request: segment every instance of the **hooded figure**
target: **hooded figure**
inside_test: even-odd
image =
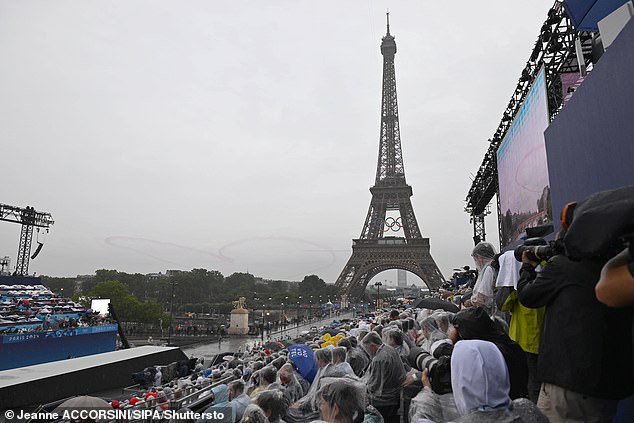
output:
[[[506,422],[545,423],[549,420],[528,400],[524,398],[513,401],[509,398],[510,381],[504,358],[496,346],[492,342],[477,340],[459,341],[454,348],[451,360],[452,376],[451,375],[454,399],[458,412],[461,416],[456,422]]]
[[[463,310],[455,315],[454,320],[454,328],[458,335],[458,339],[453,339],[454,343],[459,340],[484,340],[494,343],[502,354],[509,372],[510,380],[510,398],[515,399],[527,396],[528,370],[525,353],[517,343],[511,340],[507,334],[499,328],[496,324],[481,307]]]
[[[213,415],[214,411],[224,414],[225,418],[221,420],[219,419],[212,420],[208,420],[201,418],[196,421],[196,423],[208,423],[212,422],[223,423],[232,423],[232,418],[231,413],[226,413],[228,405],[229,399],[229,389],[227,384],[221,384],[211,388],[211,393],[213,394],[214,398],[212,405],[205,410],[204,413],[208,413],[209,415]]]
[[[362,379],[366,387],[370,402],[382,415],[386,423],[390,423],[398,421],[399,417],[397,413],[400,403],[400,397],[401,385],[405,378],[406,372],[400,357],[395,349],[384,344],[379,335],[375,332],[371,332],[365,336],[361,343],[362,347],[366,350],[371,358],[370,364]]]
[[[430,316],[421,321],[421,334],[423,339],[420,345],[422,348],[429,352],[432,344],[433,344],[437,341],[447,338],[447,334],[440,330],[437,323],[435,317]]]
[[[488,314],[492,316],[496,310],[494,294],[493,290],[495,286],[497,276],[497,272],[491,265],[496,254],[494,246],[487,242],[480,242],[473,248],[472,255],[478,271],[478,276],[474,286],[471,301],[472,305],[484,307]]]
[[[285,363],[279,370],[277,374],[279,382],[283,390],[284,395],[287,399],[290,404],[294,403],[298,400],[304,395],[303,390],[295,374],[295,371],[290,363]]]
[[[255,404],[250,404],[245,410],[244,414],[239,423],[270,423],[266,416],[264,412],[260,407]]]

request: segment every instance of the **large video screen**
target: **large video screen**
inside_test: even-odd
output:
[[[500,145],[497,152],[498,180],[499,178],[500,221],[502,232],[501,244],[505,246],[514,243],[524,235],[526,228],[552,223],[552,210],[544,132],[549,124],[546,81],[543,67],[538,74],[526,98]]]

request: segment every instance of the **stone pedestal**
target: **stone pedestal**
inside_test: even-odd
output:
[[[229,335],[247,335],[249,331],[248,321],[249,313],[247,309],[241,308],[236,308],[231,311],[230,324],[228,331]]]

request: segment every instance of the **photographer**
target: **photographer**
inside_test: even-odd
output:
[[[610,422],[615,413],[618,400],[626,397],[633,392],[632,371],[632,339],[628,336],[631,326],[632,313],[630,309],[612,310],[597,301],[594,290],[605,260],[595,259],[573,261],[563,254],[554,255],[538,274],[534,268],[539,264],[528,251],[524,251],[517,289],[520,302],[526,307],[535,308],[547,306],[540,341],[537,375],[542,384],[537,406],[549,417],[551,422],[586,421]]]

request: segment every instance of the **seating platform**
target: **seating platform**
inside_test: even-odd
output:
[[[63,398],[78,395],[86,395],[132,384],[131,374],[140,371],[149,366],[164,365],[187,359],[186,355],[178,347],[141,346],[127,349],[18,368],[0,371],[0,411],[30,405],[47,403]]]

